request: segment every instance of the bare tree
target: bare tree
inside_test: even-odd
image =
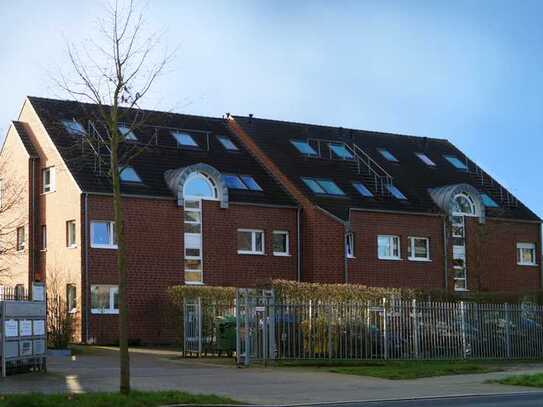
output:
[[[120,392],[126,393],[130,392],[130,378],[128,344],[127,261],[124,227],[123,206],[121,195],[120,173],[126,165],[143,151],[146,146],[136,145],[128,146],[124,141],[125,134],[120,133],[118,124],[123,124],[131,131],[143,126],[147,118],[144,112],[139,109],[139,103],[144,98],[171,58],[172,54],[155,58],[154,53],[159,42],[159,35],[144,36],[143,31],[144,24],[143,15],[136,7],[133,0],[123,6],[116,1],[107,8],[106,17],[99,21],[98,35],[79,48],[72,44],[68,45],[68,54],[75,80],[62,75],[57,81],[58,85],[76,100],[93,103],[92,109],[86,109],[87,114],[98,124],[94,131],[85,135],[85,139],[94,151],[100,152],[105,150],[106,154],[99,156],[109,170],[112,187],[114,217],[117,246],[117,266],[119,277],[119,333],[121,378],[120,383]],[[97,36],[104,41],[97,41]]]
[[[12,265],[17,251],[17,228],[24,227],[27,221],[26,211],[27,207],[24,207],[25,183],[10,164],[12,162],[9,152],[3,152],[0,161],[0,278],[2,283],[10,281],[13,275]]]

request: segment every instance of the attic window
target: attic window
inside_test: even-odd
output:
[[[217,136],[217,138],[226,150],[233,151],[238,151],[239,149],[231,140],[229,137],[223,136]]]
[[[373,197],[373,196],[372,192],[362,183],[357,181],[352,183],[353,186],[362,196],[367,197]]]
[[[86,134],[84,127],[78,121],[74,120],[62,120],[62,123],[67,131],[71,134],[80,136]]]
[[[345,144],[341,143],[330,143],[329,146],[330,150],[338,157],[342,159],[351,160],[354,158],[353,155],[348,149]]]
[[[176,139],[178,146],[199,147],[199,146],[196,142],[191,135],[185,132],[176,131],[172,131],[171,133],[174,138]]]
[[[481,197],[483,205],[486,207],[492,208],[496,208],[500,206],[486,193],[481,193]]]
[[[394,198],[401,200],[407,200],[407,199],[403,193],[395,186],[391,184],[387,184],[386,187],[389,192],[394,196]]]
[[[228,188],[232,189],[236,189],[256,191],[262,191],[262,188],[260,186],[252,176],[244,175],[239,176],[231,174],[224,174],[223,176],[226,184]]]
[[[318,154],[316,150],[309,144],[309,142],[301,140],[290,140],[290,141],[296,148],[300,153],[305,155],[312,156],[318,156]]]
[[[129,166],[127,166],[122,169],[120,173],[120,178],[122,182],[138,183],[142,183],[142,180],[133,168]]]
[[[425,164],[428,166],[436,166],[436,165],[426,154],[422,153],[415,153],[418,158]]]
[[[118,128],[119,133],[122,135],[125,141],[137,141],[137,138],[134,132],[128,127],[123,125],[119,125]]]
[[[302,178],[303,181],[310,190],[315,193],[320,194],[339,196],[345,195],[345,193],[339,188],[335,182],[329,179]]]
[[[381,149],[378,149],[379,153],[386,159],[389,161],[394,162],[399,162],[397,158],[387,149],[383,148],[379,148]]]
[[[450,162],[456,169],[463,170],[468,170],[468,169],[467,165],[455,156],[451,155],[444,155],[444,158]]]

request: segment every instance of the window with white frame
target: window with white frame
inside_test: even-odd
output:
[[[355,257],[354,248],[354,233],[350,232],[345,234],[345,257],[349,258],[353,258]]]
[[[238,229],[237,232],[238,254],[264,254],[264,231],[260,230],[246,229]]]
[[[203,261],[202,250],[203,246],[202,241],[202,222],[201,199],[190,199],[185,196],[184,207],[184,248],[185,252],[184,265],[184,276],[185,284],[203,284]],[[213,196],[211,190],[207,191],[203,189],[196,188],[195,190],[190,189],[194,195],[200,192]],[[206,181],[203,178],[199,181]],[[185,188],[185,193],[188,191]]]
[[[273,231],[272,240],[273,256],[289,256],[289,231]]]
[[[408,240],[409,243],[408,248],[408,259],[412,261],[430,261],[430,255],[429,238],[421,237],[409,237]]]
[[[118,285],[91,285],[91,313],[96,314],[118,314]]]
[[[77,298],[76,294],[77,294],[76,286],[73,284],[67,284],[66,289],[66,300],[67,308],[69,313],[73,313],[76,312],[77,306]]]
[[[465,231],[465,227],[464,222],[465,221],[464,216],[457,216],[453,215],[452,218],[452,236],[455,237],[460,238],[464,238]]]
[[[23,225],[22,227],[18,227],[16,231],[16,247],[17,251],[23,251],[25,247],[25,228]]]
[[[51,192],[55,191],[55,168],[53,167],[49,167],[42,170],[42,192],[45,193]]]
[[[91,247],[95,248],[99,248],[116,249],[117,245],[115,229],[115,223],[112,221],[91,221]]]
[[[537,264],[536,257],[536,247],[535,243],[517,243],[517,265],[528,265],[532,266]]]
[[[378,258],[388,260],[400,260],[400,240],[399,236],[387,235],[379,235],[377,239],[378,241]]]
[[[72,248],[76,247],[76,224],[75,220],[71,220],[66,222],[66,241],[67,247]]]

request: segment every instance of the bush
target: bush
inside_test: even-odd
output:
[[[71,341],[74,331],[74,326],[72,314],[70,314],[66,303],[61,296],[57,295],[58,296],[49,296],[47,300],[48,338],[48,347],[55,349],[66,349]]]

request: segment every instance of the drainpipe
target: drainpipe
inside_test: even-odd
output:
[[[443,242],[444,248],[443,246],[444,268],[444,287],[446,291],[448,288],[448,245],[447,224],[447,217],[446,214],[443,218]]]
[[[36,240],[37,232],[36,233],[37,227],[36,192],[35,190],[36,186],[36,158],[31,158],[32,165],[31,178],[31,185],[32,193],[31,191],[32,213],[32,241],[30,245],[31,265],[29,289],[29,297],[32,298],[32,290],[33,284],[35,280],[36,270],[36,252],[37,238]]]
[[[301,246],[302,248],[301,227],[301,214],[302,208],[298,206],[297,213],[297,281],[301,283],[302,273],[302,251]]]
[[[89,339],[89,295],[90,291],[88,273],[88,250],[89,244],[88,221],[88,194],[84,192],[84,212],[83,216],[84,220],[84,239],[85,243],[84,250],[84,256],[85,262],[84,271],[85,285],[84,289],[85,303],[84,311],[85,317],[85,343],[89,344],[88,343]]]

